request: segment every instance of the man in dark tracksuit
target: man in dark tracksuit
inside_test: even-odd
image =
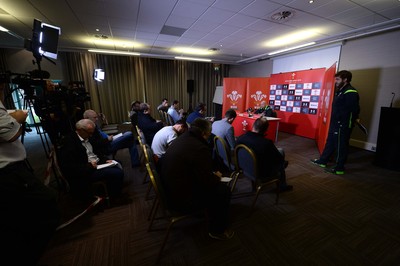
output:
[[[326,168],[328,161],[336,150],[336,155],[335,159],[336,165],[330,169],[326,169],[327,172],[339,175],[344,174],[344,166],[347,156],[350,136],[353,128],[358,118],[360,110],[359,103],[359,96],[357,90],[351,86],[352,73],[346,70],[342,70],[335,74],[335,81],[336,89],[335,97],[333,100],[332,107],[331,118],[327,141],[326,142],[325,147],[319,159],[312,160],[313,163],[323,168]]]

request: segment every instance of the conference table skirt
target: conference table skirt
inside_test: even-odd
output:
[[[236,118],[232,124],[234,128],[234,133],[235,137],[239,137],[240,136],[248,131],[251,131],[253,125],[256,119],[257,119],[262,115],[258,115],[254,114],[253,116],[249,117],[248,113],[238,113]],[[269,123],[269,127],[266,136],[264,137],[273,140],[271,141],[277,142],[278,138],[279,124],[280,118],[267,117]]]

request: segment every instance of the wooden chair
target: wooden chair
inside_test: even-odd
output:
[[[259,196],[260,191],[266,186],[272,184],[276,184],[276,195],[275,204],[278,204],[279,198],[279,178],[275,177],[265,182],[261,182],[258,172],[257,164],[257,160],[253,151],[245,145],[241,144],[235,147],[235,154],[236,168],[240,175],[242,174],[251,180],[253,187],[256,191],[255,197],[251,206],[250,213],[251,213]],[[239,175],[237,175],[234,181],[233,187],[236,185],[237,179]]]
[[[162,253],[164,249],[170,233],[171,229],[174,224],[191,216],[191,215],[179,213],[174,211],[170,210],[167,204],[166,196],[160,179],[156,171],[149,164],[145,164],[150,177],[151,182],[154,188],[156,195],[156,200],[154,208],[151,213],[151,217],[150,222],[148,229],[149,233],[152,229],[152,227],[158,208],[162,207],[166,214],[169,221],[168,227],[162,243],[156,259],[156,264],[160,261]]]

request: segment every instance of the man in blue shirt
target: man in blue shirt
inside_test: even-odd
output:
[[[190,113],[186,120],[188,124],[191,124],[195,119],[200,118],[205,118],[206,113],[207,109],[205,104],[203,103],[199,103],[196,107],[194,112]],[[213,119],[209,120],[212,122],[213,122]]]
[[[175,123],[179,120],[182,119],[183,115],[183,109],[179,109],[179,101],[175,100],[174,100],[172,104],[168,110],[168,114],[172,117],[174,123]]]
[[[91,138],[91,142],[95,143],[95,145],[99,145],[103,153],[107,155],[114,154],[121,149],[128,148],[130,153],[131,161],[131,166],[134,167],[139,166],[140,164],[138,152],[134,140],[133,133],[130,131],[123,133],[121,137],[115,138],[111,135],[109,135],[104,132],[96,125],[96,129],[98,134],[94,134]],[[89,110],[84,111],[83,118],[92,120],[96,124],[98,117],[97,113],[93,110]],[[101,139],[97,136],[100,135]]]
[[[212,125],[212,134],[213,134],[222,138],[227,142],[231,150],[234,150],[235,146],[234,128],[233,128],[232,124],[237,115],[234,109],[228,109],[225,114],[225,118],[221,119],[223,120],[215,121]]]

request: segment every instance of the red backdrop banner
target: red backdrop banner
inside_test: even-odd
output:
[[[275,111],[280,111],[277,116],[282,119],[280,125],[280,130],[286,132],[297,135],[315,139],[317,132],[318,113],[320,98],[320,92],[324,82],[325,68],[315,69],[290,72],[271,75],[270,80],[269,105],[274,107]]]
[[[318,120],[317,125],[318,131],[316,137],[317,146],[321,154],[323,151],[328,134],[329,127],[330,123],[330,119],[331,109],[334,93],[335,87],[334,80],[334,76],[336,72],[336,63],[331,66],[331,67],[327,69],[325,73],[324,84],[320,92],[320,100],[319,102],[320,110],[318,114]]]
[[[251,108],[255,109],[259,108],[261,101],[266,101],[268,104],[269,87],[269,83],[270,79],[271,78],[268,77],[264,78],[248,78],[247,81],[247,89],[246,96],[247,94],[246,101],[245,110],[246,110],[251,107]]]
[[[231,108],[239,112],[244,112],[245,110],[246,96],[247,78],[224,78],[223,85],[223,105],[222,116],[224,117],[226,111]]]

